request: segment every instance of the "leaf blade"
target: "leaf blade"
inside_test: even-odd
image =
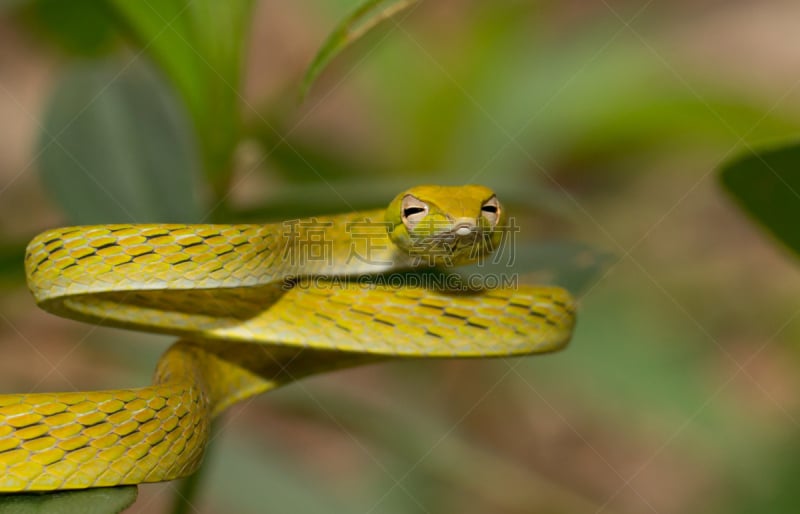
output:
[[[242,78],[243,52],[247,24],[253,0],[234,0],[227,2],[215,2],[211,0],[165,0],[161,2],[128,2],[121,0],[108,0],[134,39],[161,67],[183,99],[192,117],[202,149],[206,173],[218,193],[226,184],[230,171],[230,161],[241,131],[240,97],[239,92]]]
[[[138,491],[137,486],[122,486],[118,487],[93,488],[73,491],[60,491],[44,494],[22,494],[0,495],[0,514],[115,514],[121,512],[133,504],[136,499]]]
[[[195,175],[199,165],[193,140],[185,115],[170,95],[169,89],[149,70],[138,66],[121,68],[107,64],[78,66],[65,75],[55,90],[45,114],[39,144],[41,154],[39,170],[45,186],[66,214],[70,223],[85,224],[120,222],[199,221],[200,207],[195,191]]]
[[[790,145],[762,151],[739,157],[723,165],[718,176],[722,186],[742,209],[768,232],[795,254],[800,256],[800,234],[795,221],[800,218],[800,142]]]
[[[333,58],[354,42],[383,21],[416,4],[420,0],[368,0],[340,22],[325,40],[306,71],[302,83],[300,91],[300,100],[304,99],[314,81]]]

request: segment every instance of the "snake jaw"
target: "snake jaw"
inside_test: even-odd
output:
[[[415,261],[420,262],[433,266],[443,266],[448,267],[470,263],[492,252],[496,246],[492,243],[492,233],[470,220],[466,223],[462,221],[455,223],[449,220],[445,229],[432,233],[410,234],[407,252]]]

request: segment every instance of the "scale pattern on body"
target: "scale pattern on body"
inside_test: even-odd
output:
[[[386,209],[263,225],[106,225],[56,229],[37,236],[27,248],[26,267],[29,286],[38,304],[49,312],[94,323],[177,335],[181,338],[160,358],[152,387],[106,391],[0,395],[0,492],[70,489],[170,480],[192,473],[200,464],[213,417],[240,400],[310,374],[388,359],[438,357],[496,357],[546,352],[562,348],[571,336],[576,310],[570,294],[558,287],[521,285],[513,288],[446,290],[382,282],[376,278],[420,265],[419,257],[434,265],[467,263],[486,256],[500,244],[506,217],[493,192],[483,186],[419,186],[400,194]]]

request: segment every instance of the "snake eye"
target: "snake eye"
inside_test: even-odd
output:
[[[429,210],[427,204],[426,204],[412,195],[407,195],[403,198],[401,207],[402,211],[402,221],[409,230],[413,229],[427,214]]]
[[[424,212],[425,210],[424,208],[420,207],[411,207],[404,209],[403,216],[406,217],[412,216],[412,215]]]
[[[490,224],[493,228],[497,223],[500,216],[500,206],[499,202],[495,196],[493,196],[482,205],[481,210],[481,214]]]

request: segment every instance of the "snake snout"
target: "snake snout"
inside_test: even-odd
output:
[[[452,233],[457,236],[465,236],[469,235],[477,230],[477,226],[475,220],[468,218],[460,218],[455,221],[451,230]]]

